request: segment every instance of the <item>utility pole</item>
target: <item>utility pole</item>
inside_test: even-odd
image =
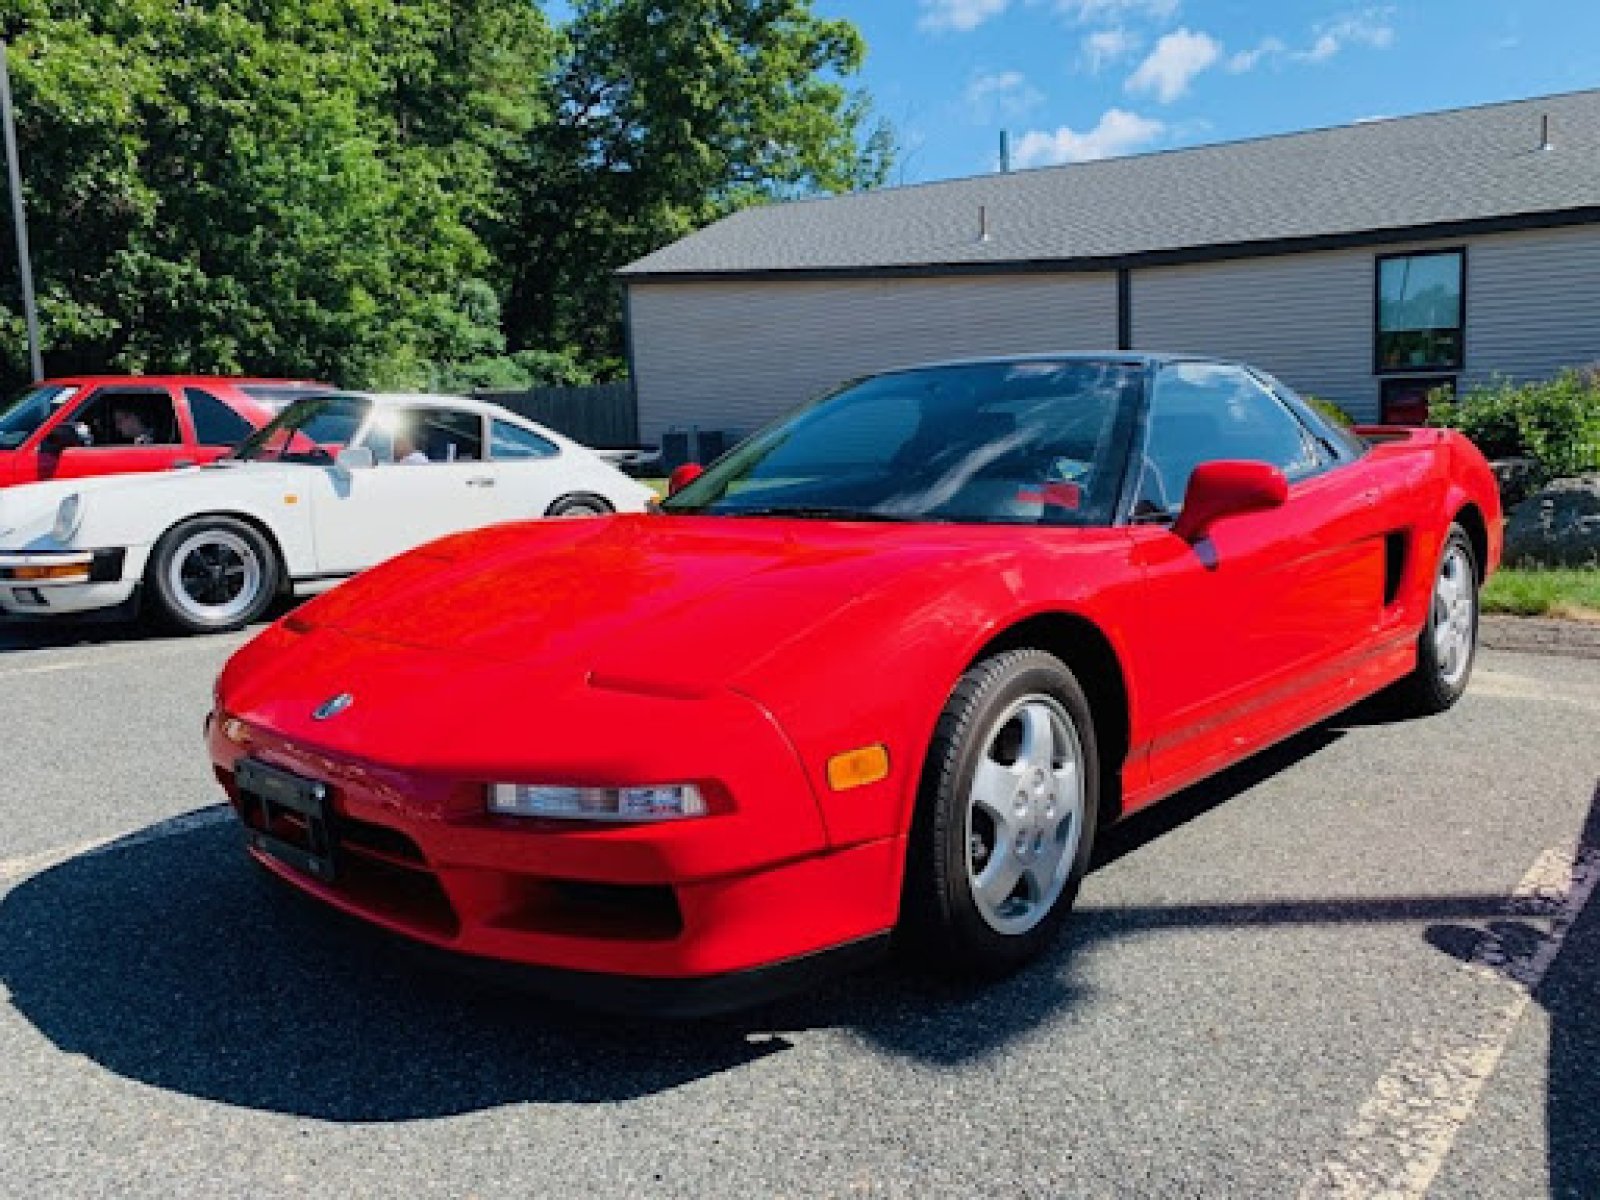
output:
[[[0,38],[0,120],[4,129],[4,139],[21,284],[28,336],[32,378],[35,383],[44,379],[37,311],[26,222],[9,68],[9,52],[7,43]]]

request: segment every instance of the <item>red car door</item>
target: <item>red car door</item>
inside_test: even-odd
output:
[[[1342,463],[1281,400],[1241,368],[1208,363],[1177,363],[1162,369],[1153,389],[1134,515],[1134,558],[1147,576],[1132,669],[1150,732],[1147,768],[1150,787],[1163,794],[1207,774],[1221,762],[1264,745],[1321,713],[1336,711],[1353,689],[1353,675],[1382,615],[1385,561],[1383,534],[1376,526],[1376,497],[1362,463]],[[1202,462],[1223,459],[1263,461],[1281,469],[1291,484],[1283,507],[1222,520],[1196,545],[1181,539],[1168,528],[1181,505],[1190,472]]]
[[[170,387],[150,384],[106,385],[92,390],[43,434],[37,445],[36,478],[45,480],[165,470],[196,462],[197,452]],[[62,440],[62,433],[70,428],[79,431],[71,440]]]

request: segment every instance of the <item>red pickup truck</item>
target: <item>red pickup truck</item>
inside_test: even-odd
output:
[[[195,376],[81,376],[48,380],[27,390],[0,411],[0,487],[52,479],[165,470],[208,462],[222,456],[298,396],[327,390],[327,385],[308,381]]]

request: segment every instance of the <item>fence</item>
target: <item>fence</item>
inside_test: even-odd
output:
[[[474,393],[477,398],[498,404],[588,446],[600,448],[630,448],[639,445],[637,405],[632,382],[625,382],[587,387],[537,388],[521,391],[481,391]]]

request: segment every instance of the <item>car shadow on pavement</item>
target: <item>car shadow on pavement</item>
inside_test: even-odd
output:
[[[1600,1195],[1600,893],[1598,889],[1575,915],[1558,956],[1532,995],[1549,1016],[1546,1117],[1548,1133],[1549,1195],[1555,1200],[1593,1200]],[[1507,945],[1534,945],[1545,934],[1525,921],[1500,919],[1486,929],[1450,923],[1430,927],[1425,935],[1432,945],[1463,961],[1471,960],[1484,940],[1493,938]],[[1577,844],[1590,854],[1589,870],[1600,870],[1600,791],[1598,787]]]
[[[0,655],[39,650],[162,641],[185,636],[163,628],[151,621],[120,619],[47,620],[0,616]],[[290,612],[304,600],[297,598],[285,598],[274,603],[260,623],[249,628],[254,631]],[[201,640],[213,635],[188,635]]]

